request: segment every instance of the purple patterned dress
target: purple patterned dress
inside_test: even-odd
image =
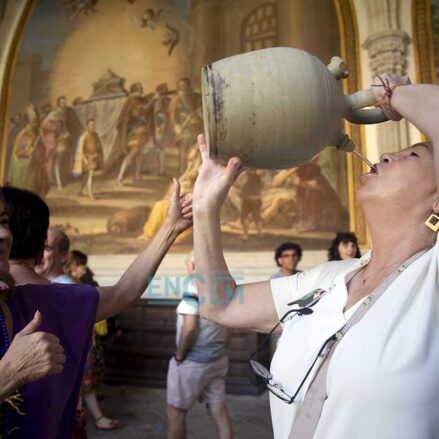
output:
[[[95,319],[99,296],[96,288],[88,285],[52,284],[48,285],[30,285],[18,286],[7,302],[12,315],[13,325],[13,336],[23,329],[33,318],[38,309],[42,315],[42,323],[39,330],[53,334],[58,337],[67,357],[64,370],[61,374],[48,377],[26,385],[21,388],[21,394],[24,401],[20,407],[26,416],[20,416],[20,430],[13,434],[12,438],[57,439],[70,439],[72,431],[75,412],[85,363],[89,349],[93,326]]]

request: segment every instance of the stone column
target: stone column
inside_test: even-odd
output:
[[[400,0],[367,0],[367,19],[371,33],[364,42],[362,47],[368,51],[369,59],[369,65],[371,72],[371,82],[374,77],[383,73],[392,73],[400,75],[407,75],[407,48],[411,41],[409,36],[404,30],[400,29],[399,17],[400,7]],[[391,122],[387,122],[377,126],[377,137],[379,154],[400,150],[409,144],[409,127],[407,121],[403,120],[399,123]]]
[[[199,81],[201,77],[200,72],[202,66],[209,63],[217,60],[223,58],[222,47],[222,42],[223,38],[222,31],[222,20],[223,14],[221,0],[193,0],[189,21],[194,31],[195,41],[196,39],[194,54],[192,62],[192,77],[194,81]]]

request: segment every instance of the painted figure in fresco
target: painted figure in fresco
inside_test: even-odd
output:
[[[60,96],[57,100],[57,107],[48,114],[43,121],[41,138],[46,149],[46,154],[48,161],[47,177],[50,184],[52,177],[52,171],[58,189],[63,190],[63,179],[71,175],[71,171],[73,164],[73,145],[76,145],[79,138],[83,130],[80,122],[73,108],[67,106],[67,101],[65,96]]]
[[[186,167],[186,159],[189,151],[197,137],[198,133],[203,132],[202,107],[201,95],[192,89],[190,78],[184,77],[177,84],[178,94],[175,102],[174,115],[174,130],[176,137],[176,141],[179,152],[179,169],[180,173],[184,171]]]
[[[53,109],[53,107],[51,103],[49,102],[47,102],[40,106],[39,114],[42,121]]]
[[[6,144],[5,159],[4,169],[6,170],[6,183],[8,183],[7,178],[8,170],[9,170],[12,153],[14,141],[17,136],[27,123],[27,118],[20,113],[16,113],[10,118],[10,122]]]
[[[139,236],[139,239],[151,239],[160,228],[166,219],[169,207],[169,199],[172,193],[173,184],[171,183],[163,199],[155,202],[147,221],[144,226],[143,235]],[[189,151],[187,159],[187,168],[179,178],[180,186],[181,188],[180,193],[191,193],[198,175],[198,170],[201,165],[201,156],[197,144],[193,144]],[[176,243],[180,243],[185,241],[192,236],[192,229],[188,229],[177,238]]]
[[[7,181],[10,185],[21,188],[35,190],[29,176],[32,157],[39,139],[39,126],[38,116],[34,106],[30,104],[26,111],[26,115],[23,119],[24,125],[21,129],[15,136],[12,142],[12,146],[9,167],[6,168],[8,173],[7,177]]]
[[[300,183],[300,179],[297,175],[297,168],[292,169],[288,169],[277,172],[272,179],[270,187],[264,190],[262,196],[262,211],[261,216],[264,223],[269,223],[273,224],[280,221],[282,226],[286,225],[283,220],[285,212],[297,212],[297,189]]]
[[[170,118],[169,109],[171,101],[171,95],[174,92],[170,92],[166,83],[164,83],[157,86],[153,111],[154,113],[155,139],[155,151],[158,157],[159,165],[159,175],[165,175],[165,151],[166,145],[172,141],[172,137],[173,135]]]
[[[85,131],[80,137],[77,149],[73,171],[73,175],[82,175],[82,180],[80,194],[83,195],[87,195],[92,200],[94,200],[93,187],[93,180],[95,172],[103,167],[103,151],[101,141],[95,130],[96,123],[94,119],[89,119],[87,122],[87,126]]]
[[[295,224],[294,231],[298,232],[311,231],[318,229],[328,230],[339,227],[347,222],[348,215],[346,210],[342,205],[337,195],[327,180],[321,172],[320,167],[315,161],[297,168],[279,171],[273,179],[271,188],[262,192],[263,203],[261,216],[264,223],[275,223],[278,219],[286,225]],[[294,217],[286,218],[286,212],[293,212]],[[307,201],[298,203],[300,193],[300,199]]]
[[[168,14],[168,12],[164,9],[158,9],[156,12],[153,8],[149,8],[144,11],[144,12],[142,16],[139,20],[139,25],[142,29],[147,27],[151,30],[155,30],[155,26],[160,22],[164,15]]]
[[[259,234],[262,233],[262,213],[264,206],[264,200],[263,196],[266,190],[271,188],[272,175],[272,171],[258,169],[258,170],[250,169],[241,174],[230,191],[224,203],[221,213],[221,222],[222,228],[226,231],[236,232],[240,233],[243,239],[247,239],[249,227],[254,223]],[[257,222],[258,217],[260,222],[259,226]],[[247,233],[243,231],[246,226]],[[258,207],[260,199],[261,205]],[[255,188],[251,187],[254,183]]]
[[[173,27],[168,24],[166,24],[166,28],[167,30],[162,41],[163,45],[168,47],[168,56],[171,56],[174,49],[179,42],[180,40],[180,33],[177,29]]]
[[[123,187],[123,180],[126,172],[130,166],[134,163],[134,181],[140,181],[141,177],[140,173],[142,165],[144,149],[150,149],[154,144],[154,116],[153,112],[154,100],[152,95],[144,96],[142,84],[138,83],[132,86],[130,92],[130,96],[127,100],[117,122],[118,130],[118,137],[117,142],[123,151],[124,157],[117,179],[117,184]]]
[[[139,28],[147,28],[155,32],[156,26],[164,19],[162,18],[166,15],[170,13],[164,9],[155,10],[151,8],[147,8],[144,12],[139,20]],[[179,43],[180,39],[180,32],[174,27],[167,23],[165,24],[166,32],[161,43],[168,48],[168,56],[171,56],[175,46]]]
[[[60,147],[60,151],[66,150],[69,136],[67,131],[65,128],[63,113],[59,108],[56,108],[50,112],[43,120],[40,127],[40,132],[41,142],[43,146],[43,154],[44,158],[43,162],[44,166],[44,182],[39,193],[44,198],[48,192],[54,169],[54,162],[58,146]],[[59,178],[58,184],[61,184]]]
[[[259,236],[262,236],[261,216],[262,200],[261,193],[263,186],[262,178],[264,171],[254,169],[250,169],[245,172],[246,180],[241,189],[241,197],[242,201],[241,210],[241,223],[243,232],[242,239],[248,239],[249,225],[251,219],[256,225],[257,231]]]
[[[81,14],[88,16],[89,12],[95,13],[99,10],[96,7],[99,0],[67,0],[62,3],[68,5],[72,7],[72,14],[69,19],[73,19]]]

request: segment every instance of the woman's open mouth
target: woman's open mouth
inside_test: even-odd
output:
[[[373,175],[378,174],[378,164],[374,164],[370,169],[368,173],[365,174],[367,175]]]

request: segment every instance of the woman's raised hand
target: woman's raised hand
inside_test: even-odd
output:
[[[241,172],[241,161],[239,157],[234,157],[230,158],[226,166],[216,162],[209,158],[205,138],[201,133],[198,137],[198,142],[202,159],[202,164],[199,170],[199,174],[194,187],[194,211],[219,210],[224,202],[231,187]]]
[[[180,183],[175,177],[173,180],[173,189],[170,198],[170,203],[167,218],[176,234],[181,233],[192,226],[192,195],[191,193],[180,195]]]
[[[8,350],[1,361],[8,365],[7,369],[14,373],[16,382],[15,383],[17,388],[27,383],[35,381],[46,376],[62,373],[66,359],[63,348],[57,336],[37,330],[41,324],[41,313],[37,311],[32,321],[15,336]]]
[[[403,76],[385,73],[376,77],[372,85],[372,90],[377,101],[376,106],[381,108],[389,119],[394,121],[398,121],[403,117],[395,110],[394,110],[391,104],[391,99],[393,94],[393,90],[398,86],[411,84],[410,78],[407,76]]]

